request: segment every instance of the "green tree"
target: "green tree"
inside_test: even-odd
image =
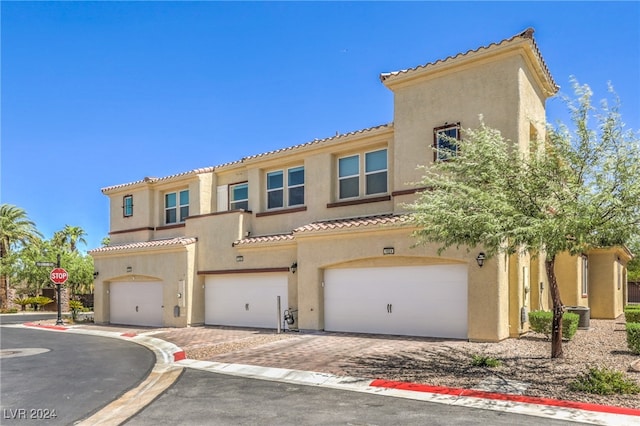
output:
[[[10,282],[9,273],[12,269],[16,260],[14,255],[14,251],[23,246],[39,243],[41,235],[36,228],[35,224],[29,219],[25,210],[13,205],[3,203],[0,207],[0,294],[0,307],[7,308]]]
[[[52,241],[53,245],[62,248],[68,248],[72,252],[77,252],[77,244],[81,243],[86,245],[86,241],[84,238],[87,234],[81,227],[75,226],[65,225],[65,227],[60,231],[55,232]]]
[[[548,126],[547,141],[533,143],[530,152],[520,152],[496,130],[481,124],[477,130],[467,130],[462,141],[451,141],[459,146],[458,154],[452,160],[438,162],[425,170],[425,176],[420,184],[427,188],[410,207],[412,220],[419,228],[414,234],[420,243],[436,242],[442,250],[452,246],[483,247],[488,255],[511,254],[523,251],[544,257],[553,303],[552,358],[562,358],[562,303],[554,268],[557,255],[563,252],[578,254],[591,248],[627,244],[640,234],[640,142],[637,134],[625,129],[619,113],[618,97],[611,108],[605,100],[597,111],[592,105],[590,88],[573,81],[576,98],[565,100],[571,114],[572,130],[565,125]]]

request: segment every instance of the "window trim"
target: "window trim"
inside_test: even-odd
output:
[[[235,183],[228,185],[228,210],[232,211],[235,210],[242,210],[249,211],[249,188],[248,181],[244,181]],[[246,185],[247,189],[247,199],[239,199],[237,200],[233,199],[233,189],[242,185]],[[247,209],[239,208],[232,208],[232,203],[246,202],[247,204]]]
[[[123,206],[122,204],[123,212],[123,217],[127,218],[133,216],[133,197],[132,193],[127,195],[123,196]],[[130,201],[130,205],[128,205],[127,201]]]
[[[271,170],[265,172],[265,185],[266,189],[265,210],[269,212],[284,209],[296,209],[300,207],[304,207],[306,204],[306,193],[305,189],[306,185],[306,172],[304,164],[294,166]],[[303,202],[299,204],[291,204],[290,198],[290,190],[296,188],[303,188]],[[269,207],[269,192],[282,191],[282,206]],[[303,177],[303,183],[301,184],[289,185],[290,176],[289,175],[291,171],[296,169],[302,169]],[[269,189],[268,176],[277,173],[282,173],[282,185],[283,186]]]
[[[456,129],[456,140],[459,141],[461,140],[461,129],[460,122],[454,123],[446,123],[442,126],[436,127],[433,130],[433,145],[432,145],[434,153],[433,162],[442,161],[448,161],[450,158],[440,158],[439,141],[439,134],[447,130],[452,129]],[[458,150],[457,145],[455,153],[457,156]]]
[[[380,149],[364,152],[363,158],[364,164],[363,170],[364,174],[364,178],[363,182],[364,188],[364,192],[363,196],[380,196],[380,194],[387,194],[389,191],[389,175],[388,171],[389,167],[388,148],[385,147]],[[386,167],[383,169],[377,170],[373,172],[366,172],[367,164],[367,154],[375,153],[381,151],[385,151],[386,163]],[[369,193],[368,190],[367,180],[367,176],[374,174],[378,174],[383,172],[385,175],[385,191],[381,192]]]
[[[180,224],[184,223],[189,216],[190,199],[189,194],[189,188],[177,190],[164,192],[163,196],[164,210],[163,209],[164,215],[164,225],[171,225]],[[176,205],[173,207],[167,207],[167,196],[175,193],[176,201]],[[167,222],[167,212],[170,210],[175,210],[176,219],[175,222]],[[181,194],[186,192],[189,200],[186,204],[182,204],[181,199]],[[182,218],[182,210],[183,206],[187,208],[187,214]]]
[[[336,202],[330,204],[334,205],[342,203],[361,199],[385,197],[389,192],[389,147],[385,146],[378,148],[347,155],[338,156],[336,160],[337,175]],[[375,170],[371,172],[367,172],[367,155],[373,153],[379,152],[385,150],[386,161],[386,165],[384,169]],[[372,193],[368,193],[367,178],[369,175],[384,173],[386,178],[385,181],[385,191]],[[341,197],[340,190],[340,184],[343,179],[348,179],[358,177],[358,195],[350,197]],[[340,160],[357,156],[358,160],[358,174],[344,176],[340,177]]]

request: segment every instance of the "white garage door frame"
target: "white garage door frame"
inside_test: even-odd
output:
[[[110,317],[110,323],[115,324],[147,326],[152,326],[159,327],[163,326],[163,283],[156,281],[138,281],[134,282],[112,282],[109,287]]]
[[[468,269],[466,264],[450,264],[445,265],[328,269],[324,272],[324,318],[325,330],[332,331],[406,335],[463,339],[468,338]]]
[[[280,317],[283,311],[288,308],[288,273],[244,273],[242,274],[232,274],[210,275],[205,278],[205,325],[217,325],[264,328],[276,328],[282,320]],[[280,296],[281,311],[279,316],[277,308],[277,296]]]

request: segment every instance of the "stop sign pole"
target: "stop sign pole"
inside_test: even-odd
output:
[[[61,256],[58,253],[57,258],[56,268],[51,271],[50,276],[51,281],[56,284],[57,300],[57,318],[56,325],[63,325],[62,317],[61,302],[61,285],[66,282],[68,278],[68,274],[66,270],[60,267],[60,260]]]

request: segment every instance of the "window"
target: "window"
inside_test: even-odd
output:
[[[230,210],[236,210],[238,209],[249,210],[248,205],[248,183],[242,183],[240,184],[230,185]]]
[[[340,199],[354,198],[360,196],[360,194],[371,195],[385,193],[387,192],[388,177],[387,164],[387,149],[383,149],[366,153],[362,156],[358,154],[338,159],[338,191]],[[364,175],[362,181],[361,178],[361,170],[364,170]],[[362,168],[360,163],[362,157],[364,164]],[[361,188],[361,181],[364,183],[364,188]]]
[[[366,195],[378,194],[387,192],[387,149],[371,152],[365,154],[365,177],[366,187],[365,191]]]
[[[165,224],[177,223],[179,217],[179,222],[184,222],[189,215],[189,190],[184,190],[179,192],[165,193]]]
[[[123,197],[123,216],[125,217],[129,217],[133,215],[133,196],[131,195],[127,195]]]
[[[582,262],[581,273],[582,277],[581,278],[581,286],[582,296],[585,297],[588,295],[588,258],[586,255],[582,255],[581,258]]]
[[[434,146],[435,150],[434,155],[434,161],[445,161],[450,159],[456,155],[458,148],[455,141],[460,140],[460,123],[438,127],[434,129]]]
[[[339,158],[339,197],[340,199],[356,197],[359,196],[359,155],[355,155],[349,157]]]
[[[281,208],[285,206],[304,205],[304,185],[305,181],[304,172],[304,166],[292,168],[286,170],[286,175],[284,170],[280,170],[267,173],[267,209]]]

